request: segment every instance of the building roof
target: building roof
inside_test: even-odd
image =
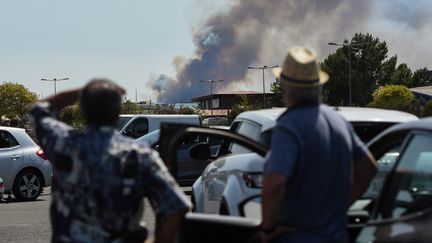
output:
[[[233,91],[235,92],[223,93],[213,93],[213,97],[229,96],[246,95],[260,95],[264,94],[262,92],[252,91]],[[193,102],[197,102],[203,100],[209,99],[211,96],[210,94],[202,96],[193,98],[192,100]],[[271,96],[275,94],[272,92],[266,92],[265,94]]]
[[[432,96],[432,86],[423,86],[421,87],[416,87],[409,89],[413,92],[425,95]]]

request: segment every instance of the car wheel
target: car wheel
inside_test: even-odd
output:
[[[40,173],[34,170],[24,170],[19,173],[16,177],[14,182],[12,191],[14,196],[19,200],[24,201],[30,201],[34,200],[41,194],[43,187],[42,181]]]
[[[224,197],[221,201],[219,212],[220,215],[230,215],[227,203],[226,202],[225,198]]]

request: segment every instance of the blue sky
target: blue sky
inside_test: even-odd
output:
[[[398,54],[399,62],[405,62],[413,69],[431,67],[432,48],[430,48],[432,23],[430,12],[432,1],[426,0],[405,1],[401,0],[311,0],[305,1],[271,0],[266,1],[254,0],[162,0],[156,1],[128,0],[118,1],[110,0],[70,1],[60,0],[14,1],[0,0],[0,82],[8,81],[21,83],[41,97],[45,97],[54,93],[54,83],[42,82],[40,78],[71,78],[67,81],[57,82],[57,91],[83,86],[90,78],[101,77],[110,78],[125,87],[130,99],[135,100],[135,89],[139,100],[156,100],[157,95],[148,84],[158,79],[159,75],[165,75],[174,85],[164,84],[167,89],[179,88],[176,93],[207,94],[209,88],[200,86],[199,82],[176,87],[177,72],[192,61],[198,62],[201,57],[196,55],[197,36],[208,35],[205,30],[211,29],[205,24],[223,22],[219,20],[208,21],[214,14],[222,13],[223,19],[232,20],[233,29],[243,42],[222,48],[218,58],[243,61],[242,66],[230,71],[240,79],[215,87],[216,91],[262,90],[261,72],[241,72],[248,65],[273,65],[280,64],[288,47],[299,44],[313,47],[322,59],[335,50],[334,46],[326,46],[329,41],[342,41],[357,32],[369,32],[388,43],[390,55]],[[247,58],[231,59],[229,55],[244,55],[237,50],[257,52]],[[242,13],[257,11],[257,20],[242,19]],[[269,72],[266,76],[267,91],[273,78]],[[200,88],[199,92],[187,92],[182,88]],[[225,41],[227,36],[215,36],[215,40]],[[229,11],[234,4],[241,6]],[[258,48],[252,48],[254,43],[260,44]],[[297,16],[295,11],[301,12],[302,16]],[[216,70],[209,68],[207,74]],[[262,39],[254,39],[263,34]],[[200,77],[199,71],[194,77]]]
[[[69,81],[57,82],[57,92],[72,87],[80,87],[90,79],[96,77],[107,77],[123,85],[135,100],[135,89],[138,89],[138,100],[152,95],[145,91],[144,81],[150,76],[160,73],[172,74],[174,71],[171,64],[173,57],[180,54],[188,55],[193,52],[193,44],[191,40],[191,32],[196,9],[192,0],[172,1],[163,0],[155,1],[81,1],[47,1],[0,1],[0,28],[2,33],[0,40],[0,81],[6,81],[22,83],[32,91],[42,96],[52,95],[55,85],[51,82],[41,82],[41,78],[57,78],[70,77]]]

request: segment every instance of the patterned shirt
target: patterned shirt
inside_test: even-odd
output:
[[[52,242],[118,242],[143,241],[147,236],[147,230],[140,224],[144,207],[143,198],[148,199],[156,215],[157,219],[163,221],[180,210],[190,207],[190,202],[171,176],[156,152],[146,145],[138,143],[131,139],[121,135],[112,127],[87,127],[85,131],[81,132],[56,119],[55,112],[48,103],[40,103],[33,106],[28,113],[36,137],[45,153],[53,165],[53,181],[52,192],[53,198],[50,211],[53,231]]]

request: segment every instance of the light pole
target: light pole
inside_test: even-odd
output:
[[[269,66],[263,65],[265,66],[260,66],[256,67],[248,66],[248,69],[253,69],[262,70],[262,74],[263,78],[262,80],[263,84],[263,108],[266,108],[266,104],[265,91],[265,79],[264,72],[266,69],[270,69],[274,68],[279,67],[278,65],[270,66]]]
[[[211,116],[213,116],[213,103],[212,105],[213,99],[213,83],[216,82],[222,82],[225,80],[215,80],[212,79],[208,80],[200,80],[200,82],[208,82],[210,83],[211,91],[210,110],[211,108]]]
[[[351,54],[350,54],[352,45],[353,46],[361,46],[369,44],[367,43],[355,43],[351,44],[349,43],[345,43],[341,44],[333,42],[329,42],[328,45],[339,46],[347,46],[348,48],[348,61],[349,77],[349,81],[348,79],[349,85],[349,104],[351,107],[352,103],[352,93],[351,68]]]
[[[56,94],[56,82],[59,81],[69,80],[69,78],[62,78],[60,79],[54,78],[52,79],[41,79],[41,81],[53,81],[54,83],[54,94]]]

